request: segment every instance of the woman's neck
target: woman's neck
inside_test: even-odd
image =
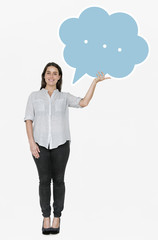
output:
[[[52,92],[58,88],[54,87],[56,88],[53,87],[53,88],[47,86],[47,87],[44,88],[50,92]]]

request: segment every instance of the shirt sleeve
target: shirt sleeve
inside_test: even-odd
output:
[[[26,106],[24,120],[25,123],[27,121],[25,120],[30,120],[34,121],[34,110],[32,100],[32,93],[31,93],[28,98],[28,100]]]
[[[69,93],[67,93],[66,97],[67,95],[67,102],[69,107],[79,108],[83,108],[82,105],[81,107],[79,103],[82,98],[80,97],[75,96]]]

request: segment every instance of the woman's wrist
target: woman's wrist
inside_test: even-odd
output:
[[[29,139],[29,144],[31,144],[35,142],[34,139]]]
[[[94,78],[93,82],[97,84],[98,81],[97,78]]]

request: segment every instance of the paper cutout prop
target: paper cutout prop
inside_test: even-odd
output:
[[[117,78],[121,78],[126,76],[131,73],[135,65],[141,63],[146,59],[149,50],[147,42],[143,38],[138,35],[138,27],[136,21],[128,14],[120,12],[109,15],[104,9],[97,7],[91,7],[86,9],[80,14],[79,18],[69,18],[62,23],[59,30],[59,35],[65,46],[63,54],[65,60],[68,64],[76,69],[73,81],[73,84],[80,79],[86,73],[93,77],[97,77],[96,74],[99,71]]]

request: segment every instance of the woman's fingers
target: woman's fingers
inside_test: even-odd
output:
[[[37,158],[39,158],[39,151],[40,153],[39,146],[37,144],[36,142],[34,148],[35,146],[34,150],[36,159]]]
[[[39,154],[37,150],[34,152],[34,156],[37,158],[39,158]]]
[[[32,154],[35,158],[39,158],[40,157],[39,153],[40,151],[39,147],[35,141],[33,141],[32,143],[31,141],[30,148]]]
[[[98,72],[101,77],[102,77],[103,74],[104,77],[105,74],[101,71],[102,75],[99,73],[101,72]]]
[[[106,79],[111,79],[111,77],[105,77],[105,75],[101,70],[102,76],[98,70],[99,75],[97,74],[96,74],[98,78],[99,81]]]
[[[100,72],[98,72],[99,74],[99,76],[101,76]]]
[[[39,153],[40,151],[38,147],[36,147],[36,153],[35,153],[37,158],[39,158]]]
[[[100,77],[105,77],[105,75],[101,70],[102,75],[101,76],[100,72],[98,72]],[[109,76],[108,78],[110,78]],[[97,76],[98,76],[98,75],[97,74]]]
[[[104,75],[102,76],[106,75],[102,72],[100,72]]]
[[[32,153],[35,158],[39,158],[40,157],[39,153],[40,151],[38,147],[38,145],[32,152]]]

